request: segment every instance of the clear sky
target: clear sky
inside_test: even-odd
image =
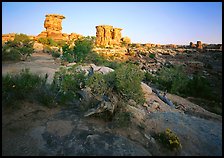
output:
[[[96,36],[96,30],[95,26],[105,24],[124,29],[121,32],[123,37],[126,36],[130,37],[133,43],[146,43],[169,44],[189,44],[192,40],[195,44],[198,39],[205,43],[222,43],[222,2],[2,2],[2,33],[24,33],[30,35],[38,35],[41,31],[45,30],[44,26],[45,14],[63,14],[66,18],[62,21],[63,33],[78,33],[87,36]]]

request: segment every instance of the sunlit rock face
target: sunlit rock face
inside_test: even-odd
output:
[[[74,41],[82,37],[82,35],[74,33],[69,34],[65,33],[62,33],[62,20],[66,18],[62,15],[56,14],[47,14],[44,22],[44,26],[46,29],[46,30],[41,32],[37,37],[37,39],[40,38],[51,38],[56,41],[63,40],[68,41],[72,40]]]
[[[48,37],[53,39],[55,40],[59,40],[66,39],[69,37],[63,36],[62,31],[62,20],[66,18],[62,15],[56,14],[47,14],[44,22],[44,26],[46,29],[46,30],[41,32],[37,37],[38,38],[44,38]]]
[[[109,25],[98,25],[100,26],[96,26],[96,46],[106,46],[104,47],[111,46],[109,47],[113,46],[117,46],[121,45],[121,37],[122,39],[121,30],[123,29],[119,28],[113,28],[113,26]]]
[[[202,44],[202,42],[201,41],[197,41],[197,45],[196,45],[198,49],[203,49]]]
[[[6,42],[10,40],[14,40],[15,36],[15,33],[10,33],[8,34],[3,34],[2,37],[2,42]]]

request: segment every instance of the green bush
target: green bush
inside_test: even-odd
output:
[[[124,64],[115,70],[115,87],[116,91],[122,95],[126,101],[130,99],[134,99],[136,102],[143,103],[144,101],[144,96],[141,87],[141,82],[143,78],[144,74],[143,73],[139,68],[138,66],[131,64]]]
[[[53,80],[52,87],[57,94],[57,101],[62,104],[66,103],[78,98],[77,91],[84,87],[85,87],[86,79],[85,73],[83,72],[79,72],[79,73],[75,71],[75,67],[73,68],[68,69],[64,68],[60,68],[60,71],[56,72]]]
[[[69,48],[69,44],[68,46],[67,44],[62,47],[63,52],[62,56],[62,60],[70,62],[83,62],[87,56],[92,50],[93,46],[93,40],[95,40],[91,37],[87,36],[88,37],[84,37],[79,39],[75,41],[75,45],[74,48]]]
[[[33,41],[29,39],[29,37],[27,35],[23,34],[16,34],[14,39],[13,41],[9,41],[4,44],[2,48],[2,60],[12,60],[16,61],[21,60],[25,60],[34,52],[33,45]]]
[[[86,85],[91,88],[92,91],[94,95],[102,96],[107,93],[109,89],[108,88],[107,81],[105,80],[105,76],[102,74],[98,73],[94,73],[90,78],[88,78]]]
[[[165,67],[161,70],[158,73],[156,77],[152,77],[152,81],[154,81],[162,90],[166,90],[171,93],[178,94],[176,95],[186,94],[185,92],[187,84],[189,80],[189,79],[185,73],[184,72],[182,67],[181,66],[177,66],[172,68],[167,68]]]
[[[40,38],[39,37],[38,42],[44,44],[42,45],[55,46],[57,47],[58,45],[58,43],[51,38]]]
[[[114,69],[118,68],[120,65],[120,63],[115,61],[111,62],[113,61],[109,61],[105,59],[105,58],[94,52],[90,52],[92,53],[88,53],[86,57],[83,61],[85,63],[93,63],[98,66],[106,66],[111,68]]]
[[[115,127],[121,128],[125,128],[129,126],[131,122],[131,118],[132,114],[129,112],[119,112],[115,113],[115,114],[113,118],[113,121],[115,125]]]
[[[64,47],[62,46],[66,45],[66,41],[64,40],[60,40],[58,41],[57,42],[57,46],[60,47]]]
[[[150,81],[158,86],[161,90],[166,90],[171,93],[183,96],[188,96],[199,97],[208,99],[209,98],[214,98],[214,96],[212,95],[210,86],[208,80],[202,77],[202,75],[198,74],[194,74],[192,79],[190,79],[184,71],[183,67],[181,66],[176,66],[174,67],[168,68],[164,67],[161,71],[158,72],[156,76],[152,76],[151,74],[147,73],[145,75],[145,80]]]
[[[46,38],[40,38],[39,37],[38,42],[44,45],[48,45],[48,39]]]
[[[51,52],[53,57],[57,58],[60,57],[61,54],[57,51],[53,51]]]
[[[68,46],[67,44],[63,46],[62,49],[63,50],[62,57],[61,56],[62,60],[69,62],[70,62],[70,63],[75,61],[75,57],[74,50],[71,48],[69,48],[69,44]]]
[[[168,128],[167,128],[165,132],[163,132],[156,134],[155,138],[159,141],[162,145],[171,150],[178,150],[182,148],[182,146],[179,139],[177,135]]]
[[[91,38],[82,38],[75,41],[74,51],[75,53],[76,62],[81,62],[86,58],[87,54],[91,52],[93,47],[93,43]]]
[[[196,97],[204,98],[209,99],[215,98],[215,96],[213,96],[211,92],[211,88],[209,83],[207,79],[203,78],[200,74],[194,74],[193,77],[193,79],[188,81],[188,82],[185,88],[186,88],[186,94]]]
[[[55,97],[57,93],[52,89],[51,85],[46,84],[42,84],[41,86],[34,91],[34,99],[40,103],[41,104],[48,107],[52,107],[56,105],[57,103],[55,99]]]
[[[46,80],[37,75],[29,73],[29,69],[23,69],[20,73],[20,74],[15,75],[11,75],[7,74],[6,76],[2,76],[2,102],[7,105],[15,103],[17,100],[32,99],[32,95],[34,91],[38,89],[42,84],[46,82]]]
[[[151,58],[155,58],[155,54],[150,53],[149,56]]]

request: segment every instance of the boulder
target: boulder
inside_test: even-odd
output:
[[[141,87],[144,94],[145,98],[148,98],[152,93],[152,89],[146,84],[142,82],[141,83]]]
[[[34,42],[33,48],[35,52],[41,52],[45,49],[44,48],[43,44],[36,42]]]

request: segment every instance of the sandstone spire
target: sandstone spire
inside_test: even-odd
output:
[[[51,39],[58,40],[63,39],[62,30],[62,20],[66,18],[62,15],[56,14],[47,14],[44,22],[44,26],[46,29],[46,31],[42,31],[37,37],[37,38],[46,37],[53,38]]]
[[[98,25],[100,26],[96,26],[96,45],[99,46],[109,46],[120,45],[122,35],[121,37],[121,30],[123,29],[119,28],[113,28],[113,26],[109,25]]]

